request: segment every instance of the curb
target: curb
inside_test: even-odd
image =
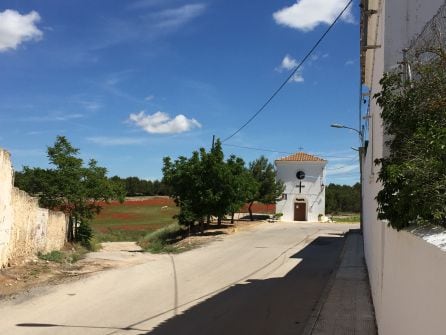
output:
[[[311,335],[313,332],[317,322],[318,322],[322,309],[326,302],[330,292],[333,287],[338,272],[347,248],[347,244],[346,242],[349,235],[355,233],[350,230],[343,235],[344,239],[344,244],[337,260],[335,266],[325,287],[322,292],[321,296],[319,300],[315,306],[312,313],[308,319],[302,335]]]

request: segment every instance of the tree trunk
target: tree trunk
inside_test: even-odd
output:
[[[74,227],[73,218],[70,214],[69,217],[69,218],[67,230],[67,242],[73,242],[74,240]]]
[[[222,216],[219,215],[218,217],[218,221],[216,222],[218,222],[218,226],[221,227],[222,221]]]
[[[234,224],[234,212],[232,212],[231,215],[231,224]]]
[[[208,213],[207,218],[206,222],[208,226],[209,225],[211,221],[211,217]]]
[[[254,220],[252,212],[252,206],[254,202],[253,200],[252,202],[250,202],[248,209],[250,217],[250,220],[253,221],[254,221]]]
[[[204,232],[204,219],[202,218],[200,218],[199,223],[200,228],[200,232],[203,236]]]

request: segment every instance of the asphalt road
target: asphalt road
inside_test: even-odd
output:
[[[178,255],[140,255],[144,263],[124,268],[106,271],[81,280],[61,285],[49,287],[38,294],[27,298],[0,302],[0,334],[132,334],[189,334],[274,335],[300,334],[303,330],[306,322],[316,305],[330,276],[336,265],[344,242],[343,233],[356,225],[300,223],[266,223],[249,230],[226,236],[203,247]]]

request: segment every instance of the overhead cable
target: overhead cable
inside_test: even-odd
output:
[[[296,153],[294,152],[289,152],[276,150],[272,149],[244,146],[232,144],[223,143],[222,145],[226,146],[231,147],[250,150],[260,151],[276,153],[285,154],[290,155]],[[311,153],[309,154],[315,155],[319,157],[326,158],[338,158],[348,160],[352,160],[357,158],[350,156],[342,156],[324,155],[315,153]]]
[[[344,8],[335,19],[309,51],[296,67],[292,70],[290,74],[286,79],[273,93],[269,98],[245,123],[229,136],[222,140],[222,143],[226,142],[238,133],[256,118],[266,107],[282,89],[290,80],[301,67],[319,45],[328,33],[342,16],[347,9],[351,4],[353,0],[350,0]]]

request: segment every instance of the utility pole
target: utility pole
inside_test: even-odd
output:
[[[214,149],[215,139],[215,135],[213,135],[212,140],[212,151]]]

